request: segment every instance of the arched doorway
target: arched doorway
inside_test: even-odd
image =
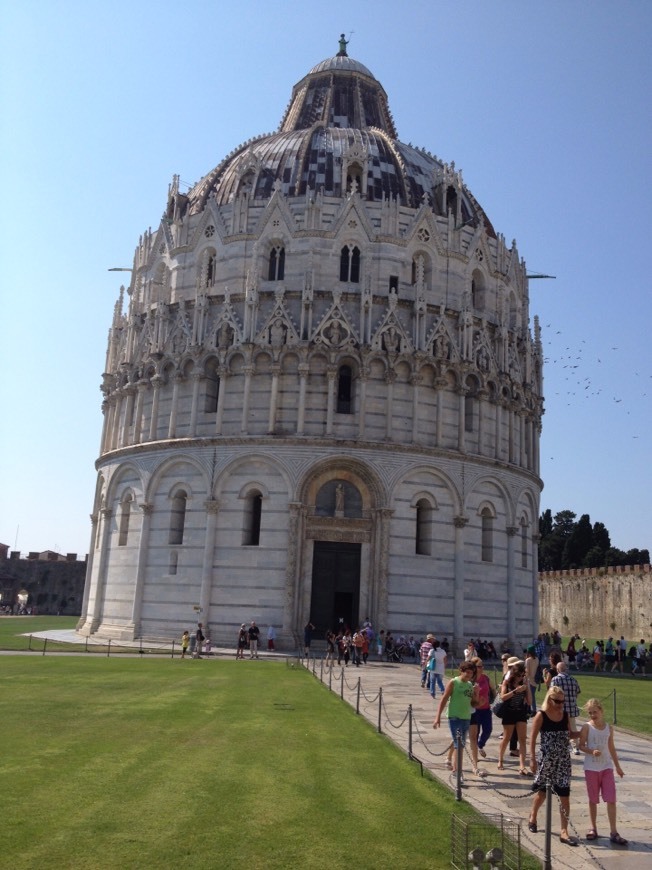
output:
[[[312,584],[310,611],[310,618],[315,626],[317,636],[322,637],[329,629],[336,632],[347,626],[354,630],[359,623],[361,544],[348,542],[315,541],[313,549]]]

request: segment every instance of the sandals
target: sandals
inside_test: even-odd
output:
[[[498,764],[497,767],[498,770],[504,770],[504,765],[502,764]]]
[[[452,762],[449,760],[446,761],[446,766],[448,770],[452,770],[453,768]]]
[[[528,824],[528,828],[531,833],[537,833],[538,831],[537,823],[529,821]]]
[[[586,840],[594,840],[598,839],[599,835],[595,829],[590,829],[586,834]]]
[[[628,841],[622,837],[617,832],[610,835],[610,842],[617,845],[624,846],[628,846]]]
[[[566,845],[575,847],[579,845],[578,841],[574,837],[564,836],[566,837],[560,835],[559,839],[561,843]]]
[[[478,768],[477,767],[474,771],[475,775],[481,778],[485,778],[487,776],[487,772],[485,770]]]
[[[485,750],[481,748],[479,748],[479,753],[482,758],[486,758],[487,756],[487,754]]]
[[[533,775],[532,772],[524,768],[520,768],[519,772],[521,776],[527,777],[531,777]]]

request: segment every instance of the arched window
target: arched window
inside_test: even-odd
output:
[[[254,491],[247,496],[245,503],[245,513],[244,518],[245,522],[243,540],[243,545],[250,546],[259,546],[262,514],[262,496],[260,492]]]
[[[464,419],[466,432],[473,432],[474,428],[475,404],[476,400],[473,393],[468,393],[465,397],[465,417]]]
[[[341,249],[340,268],[340,281],[351,283],[359,283],[360,279],[360,251],[358,247],[346,245]]]
[[[268,280],[272,281],[283,280],[284,276],[285,248],[281,246],[276,246],[271,249],[269,259]]]
[[[529,550],[528,531],[528,526],[526,518],[524,516],[521,521],[521,568],[528,568],[528,554]]]
[[[482,527],[481,540],[481,560],[487,562],[493,562],[493,535],[494,519],[489,508],[486,507],[481,510],[481,523]]]
[[[350,414],[353,412],[353,379],[351,366],[346,365],[341,365],[338,373],[337,394],[337,413]]]
[[[471,284],[472,305],[475,310],[480,311],[484,310],[486,305],[485,290],[485,282],[483,274],[477,270],[473,274]]]
[[[220,379],[217,370],[217,362],[213,360],[207,367],[204,381],[205,383],[205,394],[204,409],[205,413],[216,413],[218,403],[220,384]]]
[[[206,272],[206,287],[212,287],[214,284],[216,276],[216,269],[217,259],[215,254],[209,254],[208,256]]]
[[[433,509],[431,504],[425,499],[420,499],[416,505],[415,553],[418,555],[431,555],[432,529],[432,523]]]
[[[119,533],[118,546],[126,546],[128,542],[129,527],[132,501],[133,501],[133,497],[128,493],[123,499],[121,503],[119,526]]]
[[[180,490],[173,496],[171,506],[170,517],[169,536],[168,543],[174,545],[179,545],[183,543],[185,525],[187,502],[187,494],[184,490]]]

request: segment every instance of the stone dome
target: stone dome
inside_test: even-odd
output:
[[[175,637],[201,615],[205,632],[215,643],[230,644],[243,620],[276,627],[279,649],[300,645],[308,619],[320,633],[366,619],[399,635],[438,631],[460,653],[471,635],[520,646],[535,634],[538,623],[536,543],[539,509],[539,443],[543,410],[543,350],[538,323],[531,333],[527,271],[515,244],[496,233],[456,170],[426,151],[399,141],[383,87],[365,66],[348,57],[342,35],[339,54],[318,64],[295,86],[278,130],[243,143],[186,194],[174,175],[161,223],[138,238],[129,288],[122,288],[114,309],[101,385],[103,422],[80,633],[120,639]]]
[[[286,197],[299,197],[321,193],[330,196],[342,196],[354,186],[367,201],[395,200],[401,205],[417,208],[424,202],[431,206],[436,214],[445,215],[450,209],[460,223],[475,226],[481,223],[490,235],[495,235],[490,222],[466,186],[460,183],[460,174],[427,151],[399,141],[384,89],[366,66],[341,53],[319,63],[295,86],[278,132],[259,136],[240,145],[188,192],[187,208],[191,214],[202,212],[211,196],[221,205],[231,202],[245,189],[254,200],[268,200],[278,188]]]

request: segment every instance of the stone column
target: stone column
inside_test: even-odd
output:
[[[173,386],[168,431],[167,436],[171,439],[175,437],[176,433],[176,426],[178,410],[178,401],[179,385],[184,377],[180,373],[176,373],[173,379]]]
[[[141,443],[144,400],[145,392],[147,388],[146,382],[141,380],[137,386],[136,408],[135,413],[133,437],[133,443],[137,444]]]
[[[458,657],[463,655],[464,641],[465,575],[464,544],[464,535],[463,531],[468,522],[468,518],[461,516],[454,517],[455,537],[454,564],[454,652]]]
[[[528,464],[527,449],[527,428],[525,415],[519,412],[518,419],[518,427],[520,435],[520,450],[519,454],[520,458],[519,464],[521,468],[527,468]]]
[[[510,464],[515,462],[516,449],[515,440],[514,411],[511,406],[507,406],[508,426],[508,460]]]
[[[221,435],[223,428],[223,422],[225,398],[227,379],[228,374],[226,367],[220,367],[218,371],[219,382],[218,385],[218,395],[215,430],[217,435]]]
[[[110,430],[110,418],[111,406],[109,400],[105,399],[102,403],[103,424],[100,442],[100,456],[107,450],[107,441],[108,433]]]
[[[125,388],[126,399],[127,397],[125,412],[120,439],[120,446],[127,446],[129,443],[129,432],[132,420],[134,419],[134,409],[136,392],[136,388],[132,385]]]
[[[276,363],[271,366],[272,378],[269,407],[268,426],[268,434],[274,434],[276,423],[279,383],[280,365]]]
[[[373,548],[373,557],[370,561],[369,607],[374,621],[380,627],[388,628],[387,622],[388,608],[388,583],[390,532],[390,521],[393,513],[392,509],[380,508],[373,511],[374,529],[372,538]]]
[[[251,386],[251,379],[254,371],[254,367],[250,365],[244,366],[244,373],[245,379],[244,384],[242,413],[241,422],[241,434],[247,434],[248,430],[248,421]]]
[[[367,368],[361,368],[358,379],[359,385],[358,422],[358,438],[362,440],[365,436],[366,420],[366,405],[367,401],[366,397],[368,377],[369,372]]]
[[[488,395],[486,391],[480,390],[477,394],[478,429],[478,454],[483,456],[485,452],[484,449],[485,419],[485,414],[484,409],[486,400]]]
[[[300,502],[290,502],[288,508],[288,542],[282,631],[296,639],[300,636],[302,628],[301,615],[302,586],[303,582],[301,567],[301,557],[305,544],[305,523],[306,509]]]
[[[119,444],[119,436],[123,399],[121,390],[118,390],[112,397],[114,401],[112,425],[110,439],[110,445],[111,449],[116,449]]]
[[[461,387],[458,391],[459,396],[458,415],[458,450],[463,453],[466,452],[465,437],[465,402],[468,391],[465,387]]]
[[[205,503],[206,513],[206,528],[203,558],[200,597],[200,605],[204,624],[208,627],[211,621],[210,607],[214,557],[215,542],[219,505],[218,501],[209,499]]]
[[[447,385],[447,378],[436,378],[434,386],[437,388],[436,405],[435,443],[436,448],[442,446],[443,422],[443,408],[444,390]]]
[[[329,366],[327,370],[327,408],[326,431],[326,436],[333,435],[335,403],[335,396],[337,377],[337,368]]]
[[[386,391],[386,438],[392,441],[393,433],[394,398],[394,384],[396,380],[396,373],[392,370],[388,370],[385,375]]]
[[[160,375],[156,375],[151,378],[151,382],[153,387],[153,392],[151,414],[149,436],[149,441],[155,441],[158,437],[158,418],[159,408],[160,390],[162,379]]]
[[[86,622],[88,605],[94,560],[96,544],[96,539],[98,531],[98,513],[90,515],[92,526],[91,538],[85,574],[85,581],[80,618],[76,626],[76,631],[81,631]]]
[[[195,437],[196,433],[199,407],[201,382],[205,379],[201,372],[193,372],[192,377],[192,389],[191,412],[189,424],[189,437]]]
[[[305,423],[306,399],[307,379],[309,371],[309,365],[305,363],[300,363],[298,367],[299,381],[299,391],[297,415],[297,435],[304,435]]]
[[[99,511],[102,517],[102,537],[96,581],[95,586],[90,626],[88,633],[92,633],[96,631],[100,623],[102,603],[104,597],[107,571],[108,567],[108,554],[111,531],[111,519],[113,515],[113,511],[109,508],[104,508]]]
[[[502,444],[502,407],[499,399],[497,399],[495,403],[495,458],[500,461],[502,454],[501,446]]]
[[[506,530],[507,534],[507,636],[513,649],[516,649],[516,589],[514,559],[514,552],[516,536],[518,533],[518,527],[512,526],[508,526]]]
[[[532,622],[531,635],[534,639],[539,633],[539,605],[538,572],[538,546],[540,539],[540,535],[536,533],[532,535]]]
[[[140,507],[143,515],[138,554],[137,570],[133,595],[132,610],[132,625],[134,638],[141,636],[141,618],[142,600],[146,574],[151,520],[154,506],[150,503],[142,503]]]
[[[420,391],[419,387],[423,380],[422,375],[413,375],[410,382],[412,386],[413,392],[412,426],[412,440],[414,444],[418,441],[420,395]]]

